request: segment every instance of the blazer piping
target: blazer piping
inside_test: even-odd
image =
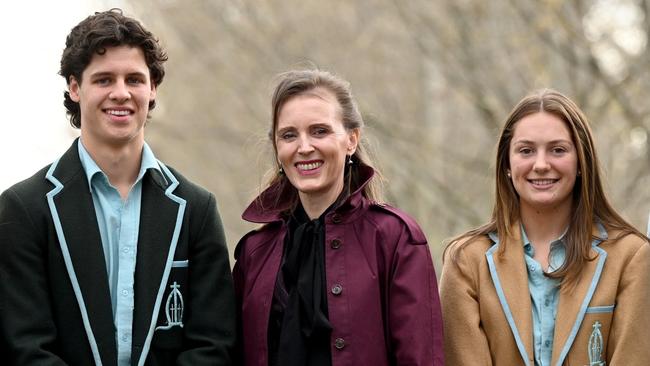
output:
[[[88,339],[94,360],[96,365],[101,366],[102,364],[98,346],[91,327],[87,310],[71,258],[56,206],[54,202],[54,197],[62,190],[64,186],[53,174],[59,162],[60,158],[51,165],[46,174],[46,179],[55,185],[54,189],[47,193],[46,196],[52,218],[64,261],[77,302],[79,306],[83,323]]]
[[[592,248],[599,254],[599,258],[596,271],[593,277],[588,291],[584,298],[579,312],[570,334],[567,339],[561,352],[556,365],[561,366],[569,351],[577,335],[592,297],[599,281],[607,256],[607,252],[597,246],[600,242],[600,239],[595,239],[592,243]]]
[[[173,192],[179,184],[178,180],[162,162],[158,161],[161,168],[171,181],[171,183],[165,191],[165,195],[174,202],[178,203],[179,207],[177,215],[176,223],[171,241],[166,264],[160,284],[153,311],[149,329],[137,365],[141,366],[145,363],[150,347],[163,296],[173,262],[186,206],[186,200],[173,194]]]
[[[529,366],[529,359],[524,345],[522,341],[514,319],[503,290],[495,265],[493,255],[498,248],[498,240],[486,253],[490,274],[493,282],[500,302],[508,323],[512,331],[517,347],[525,365]]]

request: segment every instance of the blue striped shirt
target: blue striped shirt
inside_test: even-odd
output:
[[[119,366],[130,366],[132,339],[132,328],[134,304],[134,279],[139,229],[142,187],[142,179],[147,169],[156,169],[160,171],[157,161],[146,142],[143,148],[141,165],[137,178],[124,202],[117,189],[111,185],[107,176],[98,166],[85,148],[80,139],[79,145],[79,156],[89,184],[99,228],[107,271],[116,335],[118,362]]]

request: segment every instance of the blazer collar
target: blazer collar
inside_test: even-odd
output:
[[[116,364],[116,349],[114,325],[106,267],[99,230],[91,194],[85,174],[80,162],[77,146],[78,140],[75,140],[72,145],[61,158],[51,165],[45,178],[54,185],[54,189],[47,193],[46,197],[65,264],[77,302],[95,364]]]
[[[528,275],[525,264],[521,233],[518,222],[513,224],[511,232],[515,235],[503,256],[499,256],[496,252],[501,241],[495,232],[488,234],[494,244],[486,253],[490,274],[503,310],[523,361],[525,365],[534,365],[532,310],[528,280]],[[591,254],[596,260],[586,262],[576,287],[570,291],[561,291],[555,326],[552,361],[551,365],[562,365],[574,341],[598,282],[608,253],[597,246],[603,241],[607,239],[607,232],[601,223],[597,222],[594,228]]]
[[[514,338],[519,352],[525,365],[530,366],[534,365],[533,333],[532,316],[532,307],[528,282],[528,276],[524,258],[524,250],[521,241],[521,231],[516,223],[511,230],[515,237],[509,239],[515,242],[509,244],[502,257],[496,253],[499,246],[499,239],[495,232],[488,234],[495,244],[487,251],[486,256],[492,280],[505,316]]]
[[[595,259],[585,263],[575,286],[576,287],[560,291],[560,295],[555,326],[552,359],[551,365],[562,365],[568,353],[571,348],[579,330],[600,278],[607,256],[607,252],[600,248],[599,244],[608,238],[607,232],[601,223],[597,222],[594,228],[590,257]]]
[[[102,244],[91,194],[86,175],[79,158],[77,138],[61,158],[51,165],[45,177],[55,186],[46,196],[66,267],[77,301],[86,333],[96,364],[116,364],[116,338]],[[133,337],[132,360],[139,360],[137,364],[143,364],[149,349],[183,221],[186,201],[173,193],[180,183],[163,163],[158,162],[160,169],[149,169],[143,179],[139,233],[135,277],[136,295],[134,300]]]

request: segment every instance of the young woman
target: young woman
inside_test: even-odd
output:
[[[308,70],[287,72],[281,75],[272,100],[273,117],[270,135],[277,163],[276,174],[263,192],[244,212],[243,219],[265,225],[244,236],[236,248],[234,275],[240,318],[241,355],[244,365],[337,365],[443,365],[441,316],[435,274],[426,240],[417,223],[404,212],[380,202],[381,197],[375,171],[361,145],[363,121],[351,94],[348,83],[327,72]]]
[[[577,106],[565,96],[551,89],[524,98],[512,111],[504,126],[498,143],[496,161],[496,195],[492,218],[487,224],[463,234],[451,242],[445,253],[441,286],[441,297],[445,327],[445,351],[449,365],[650,365],[650,349],[646,336],[650,328],[650,249],[646,237],[620,217],[608,202],[601,183],[601,175],[591,132],[586,118]]]

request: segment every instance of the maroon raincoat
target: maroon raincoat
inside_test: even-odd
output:
[[[435,272],[426,239],[417,223],[404,212],[389,206],[372,203],[362,196],[361,190],[375,172],[368,166],[360,166],[363,184],[339,207],[325,216],[325,260],[329,319],[333,328],[330,343],[333,366],[443,365],[442,320]],[[267,338],[270,310],[276,278],[280,267],[287,222],[280,213],[283,209],[273,206],[273,202],[287,203],[278,199],[278,187],[272,186],[248,207],[243,215],[244,220],[267,225],[249,233],[240,240],[235,252],[236,263],[233,272],[239,309],[241,356],[245,366],[268,366]]]

